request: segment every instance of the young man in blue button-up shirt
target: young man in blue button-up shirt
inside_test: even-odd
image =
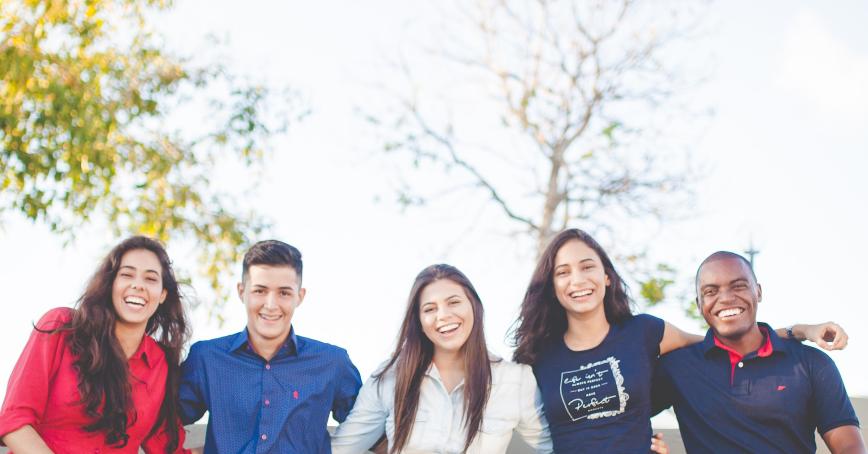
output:
[[[718,452],[723,453],[749,452],[812,453],[816,450],[814,431],[818,431],[833,453],[866,453],[855,413],[835,364],[825,353],[791,339],[782,339],[766,324],[756,322],[756,311],[763,295],[749,262],[737,254],[722,251],[711,255],[701,264],[696,279],[698,307],[710,328],[704,341],[663,355],[659,363],[653,391],[656,411],[674,404],[684,445],[690,453]]]
[[[360,376],[344,349],[296,335],[291,324],[293,313],[304,302],[305,290],[302,286],[302,259],[298,249],[280,241],[270,240],[256,243],[244,256],[241,281],[236,290],[247,311],[247,326],[242,332],[220,338],[194,343],[183,366],[180,393],[183,423],[196,422],[208,410],[209,416],[204,453],[330,453],[330,440],[326,429],[329,413],[339,422],[344,420],[352,407],[361,384]]]

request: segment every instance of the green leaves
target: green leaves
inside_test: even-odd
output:
[[[7,0],[0,3],[0,183],[4,196],[0,201],[0,214],[18,213],[35,222],[44,222],[57,232],[72,237],[77,227],[96,217],[107,220],[118,236],[141,232],[165,240],[193,241],[201,252],[199,270],[218,295],[228,296],[219,287],[220,278],[238,261],[240,252],[268,224],[260,215],[242,210],[233,195],[220,192],[215,177],[219,165],[240,169],[232,175],[248,182],[266,157],[268,138],[285,130],[290,117],[283,112],[265,117],[269,99],[284,104],[286,96],[270,97],[266,89],[234,78],[222,66],[206,61],[202,69],[163,51],[147,25],[148,10],[165,8],[168,2],[155,0],[89,0],[82,2],[55,0]],[[215,84],[229,89],[229,94],[207,102],[209,118],[228,119],[214,122],[194,136],[168,118],[182,105],[222,90],[208,89]]]

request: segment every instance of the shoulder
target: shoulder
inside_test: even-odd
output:
[[[687,363],[703,359],[704,355],[703,348],[704,344],[702,341],[697,343],[673,350],[663,355],[661,355],[658,363],[664,368],[673,368],[681,367]]]
[[[795,355],[798,360],[810,367],[827,367],[829,366],[836,367],[832,358],[825,352],[816,347],[810,345],[806,345],[798,341],[791,339],[782,339],[783,344],[785,349]]]
[[[663,329],[666,323],[662,319],[652,315],[644,313],[640,313],[635,315],[629,319],[625,321],[625,324],[629,323],[635,326],[640,326],[647,329]]]
[[[190,348],[190,355],[198,354],[203,355],[201,354],[208,355],[207,354],[219,351],[225,351],[232,343],[240,333],[232,334],[212,339],[196,341]]]
[[[314,339],[296,335],[297,348],[299,353],[303,353],[306,355],[314,355],[333,358],[339,360],[348,359],[349,357],[346,349],[338,346]]]
[[[491,361],[492,381],[493,384],[515,383],[523,383],[530,380],[535,381],[531,367],[525,364],[521,364],[501,359],[500,361]]]
[[[58,307],[50,310],[45,313],[36,324],[36,327],[42,330],[53,330],[58,328],[72,320],[75,310],[68,307]]]

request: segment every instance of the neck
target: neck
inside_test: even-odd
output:
[[[459,351],[443,352],[445,351],[435,351],[433,356],[432,361],[440,372],[449,371],[454,371],[459,370],[463,371],[465,366],[464,361],[464,356],[463,352]]]
[[[605,312],[601,310],[588,314],[575,314],[567,313],[567,320],[568,324],[567,329],[564,335],[564,341],[571,350],[585,350],[593,348],[600,344],[609,332],[610,326],[605,316]]]
[[[758,325],[754,324],[750,330],[736,337],[725,337],[715,334],[721,343],[734,350],[743,356],[749,353],[756,351],[763,345],[764,337]]]
[[[115,335],[124,352],[126,358],[129,358],[137,351],[145,333],[145,326],[129,326],[122,323],[115,323]]]
[[[276,339],[264,339],[255,337],[250,335],[248,330],[248,339],[251,347],[255,353],[256,353],[267,361],[274,357],[289,337],[289,334],[283,337]]]
[[[435,351],[432,361],[436,367],[440,375],[441,380],[448,393],[451,393],[465,377],[465,364],[463,351],[453,352],[449,352]]]

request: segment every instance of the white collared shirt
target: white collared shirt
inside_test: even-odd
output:
[[[492,385],[480,429],[466,453],[492,454],[505,453],[515,430],[537,452],[552,452],[551,440],[535,378],[529,366],[503,361],[491,363]],[[412,432],[402,452],[406,454],[427,453],[455,454],[463,452],[466,435],[463,419],[464,382],[459,383],[450,394],[441,381],[438,369],[432,364],[422,381],[416,417]],[[349,416],[337,429],[331,440],[332,453],[338,454],[366,452],[385,431],[391,448],[395,428],[394,415],[395,374],[393,369],[382,378],[382,384],[372,376],[364,384]]]

